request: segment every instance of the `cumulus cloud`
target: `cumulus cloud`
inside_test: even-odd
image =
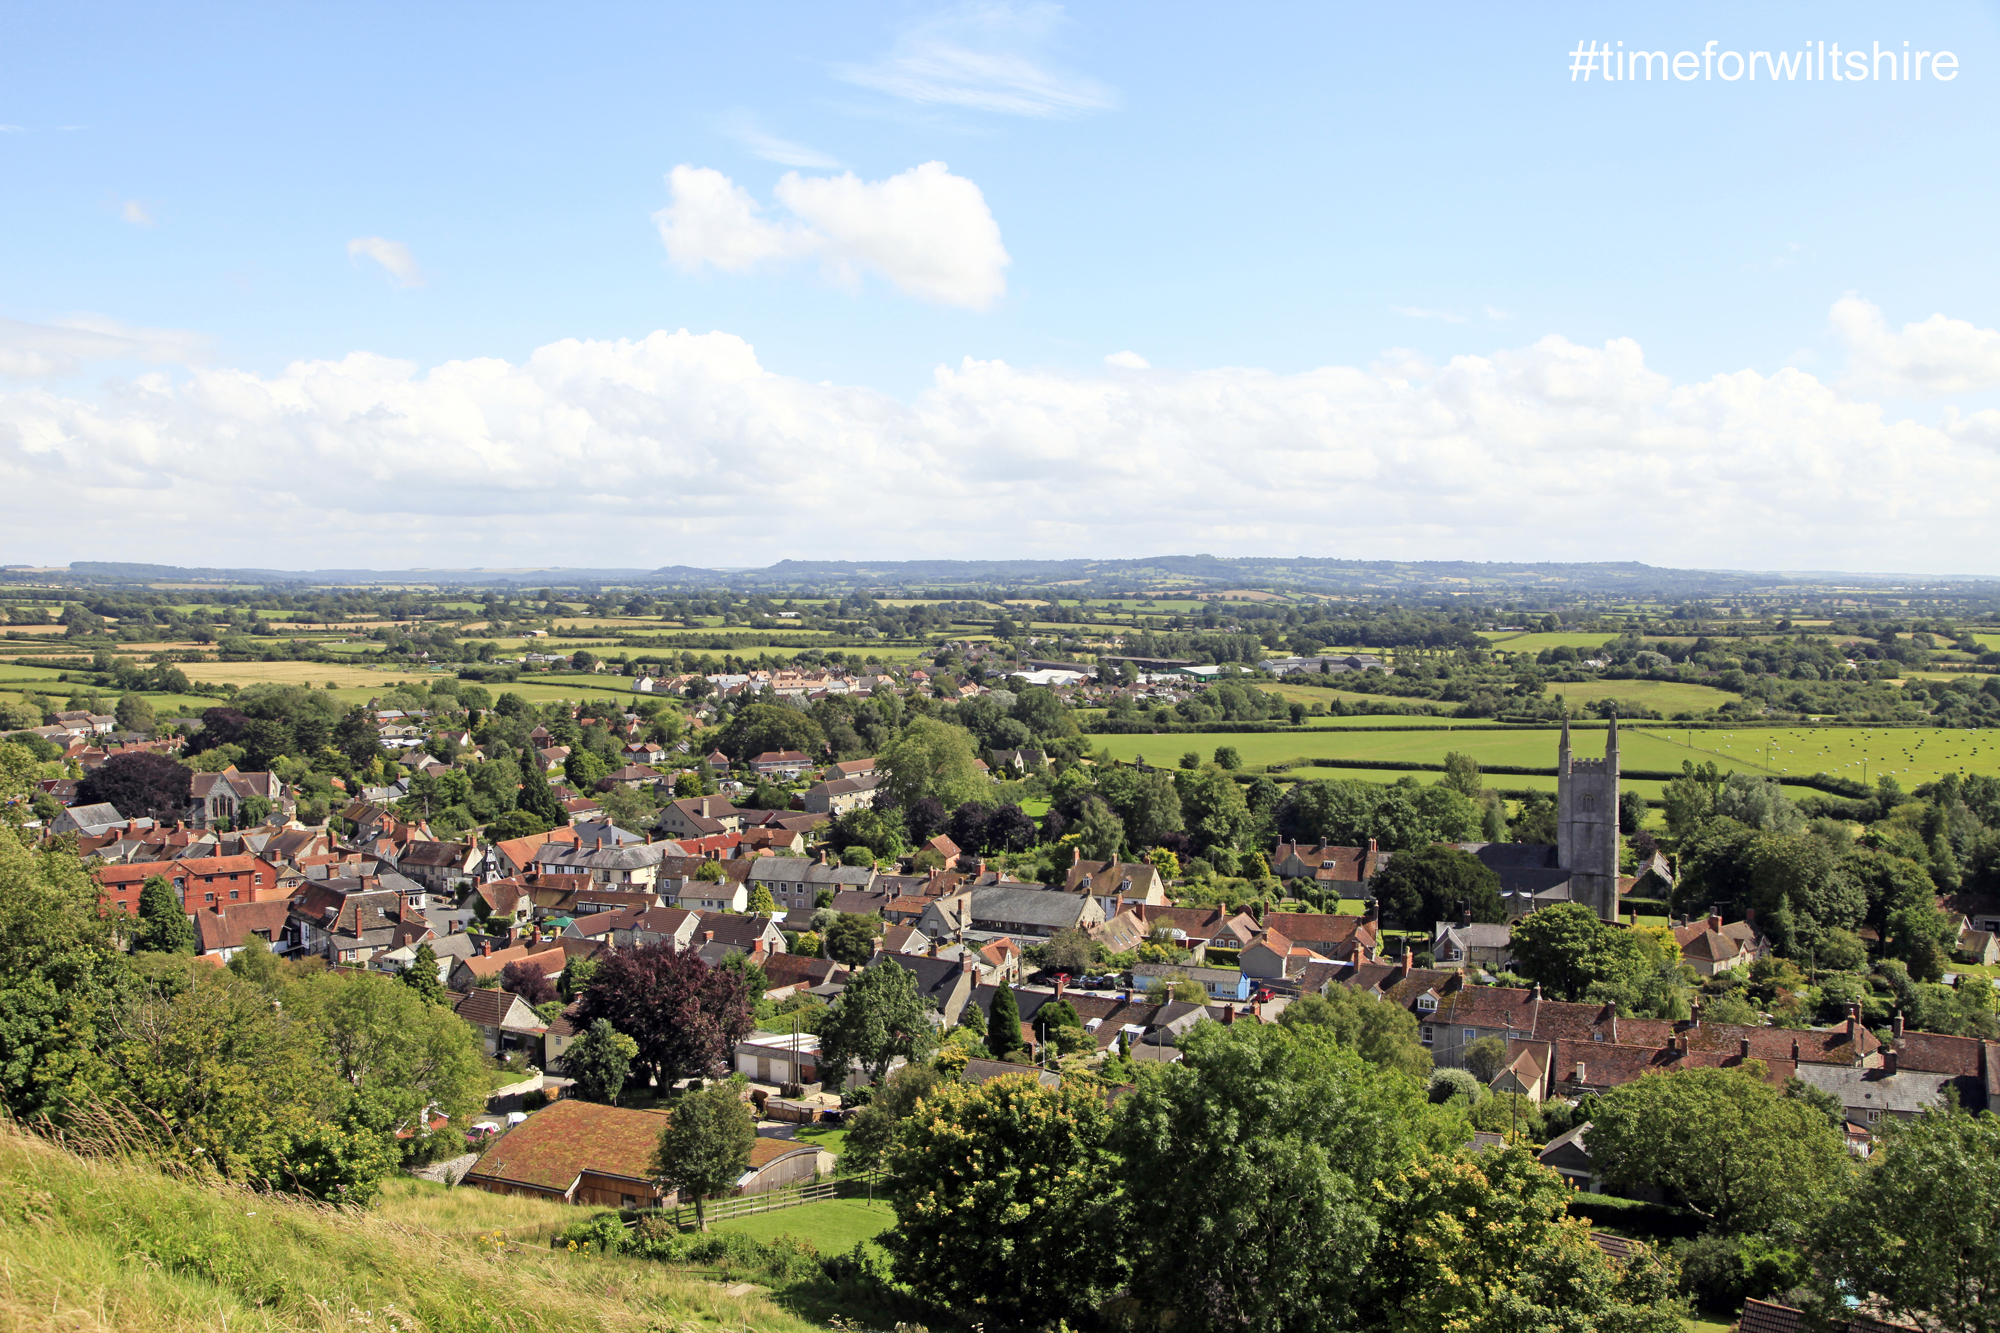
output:
[[[951,174],[943,162],[930,162],[879,182],[864,182],[850,172],[834,177],[782,176],[775,189],[776,198],[792,215],[791,221],[771,221],[750,193],[716,170],[681,165],[667,176],[673,202],[653,216],[671,260],[690,271],[707,264],[729,272],[743,272],[764,265],[816,255],[831,278],[851,285],[862,271],[873,272],[920,299],[978,310],[989,309],[1005,292],[1005,269],[1010,262],[996,223],[976,183]]]
[[[1112,91],[1097,81],[1049,64],[1041,50],[1064,20],[1057,5],[974,4],[950,11],[904,31],[887,54],[871,64],[839,66],[835,72],[847,81],[920,104],[958,106],[976,110],[1042,118],[1074,116],[1116,105]]]
[[[1862,298],[1850,296],[1835,302],[1830,317],[1833,330],[1848,345],[1849,359],[1843,385],[1858,392],[1903,396],[1923,396],[1975,392],[2000,386],[2000,332],[1937,313],[1922,322],[1905,324],[1899,332],[1891,332],[1880,309]]]
[[[39,378],[74,373],[89,361],[133,361],[196,364],[208,359],[209,339],[204,335],[186,330],[142,328],[105,316],[84,313],[65,317],[41,325],[0,318],[0,374],[20,378]]]
[[[680,332],[627,341],[557,341],[516,364],[487,358],[420,367],[362,352],[264,375],[226,368],[141,376],[86,400],[34,386],[0,394],[0,484],[44,502],[12,516],[13,558],[135,558],[321,565],[328,545],[384,551],[383,563],[761,563],[780,556],[1063,554],[1134,555],[1188,550],[1416,558],[1639,560],[1709,567],[1968,570],[1967,535],[1992,530],[2000,495],[2000,455],[1976,418],[1952,430],[1892,419],[1795,368],[1678,383],[1652,369],[1629,339],[1590,348],[1558,338],[1434,365],[1329,366],[1288,375],[1250,368],[1074,374],[971,359],[941,369],[914,400],[777,374],[736,336]],[[839,517],[790,530],[778,550],[768,539],[774,512]],[[260,515],[241,538],[201,518],[238,509]],[[202,531],[200,550],[176,543],[182,521]]]
[[[1106,365],[1116,368],[1131,370],[1151,370],[1150,362],[1136,351],[1124,350],[1107,355],[1104,359]]]
[[[376,236],[351,239],[346,246],[350,259],[362,257],[371,259],[396,279],[400,287],[424,286],[425,277],[405,244]]]

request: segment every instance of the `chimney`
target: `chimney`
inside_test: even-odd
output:
[[[1469,927],[1472,923],[1472,914],[1469,905],[1461,900],[1460,907],[1460,919],[1459,923],[1461,927]]]
[[[1794,1038],[1791,1045],[1791,1058],[1794,1064],[1798,1063],[1801,1053],[1801,1048],[1798,1039]]]
[[[977,967],[976,958],[967,945],[961,956],[961,971],[968,974],[974,973]]]
[[[1618,1040],[1618,1007],[1616,1001],[1607,1002],[1608,1017],[1611,1041],[1615,1044]]]
[[[1905,1020],[1899,1009],[1894,1015],[1892,1021],[1892,1028],[1894,1036],[1899,1040],[1903,1037],[1905,1029]]]
[[[1755,927],[1756,913],[1754,908],[1746,908],[1743,915],[1745,924]]]
[[[702,941],[704,944],[713,942],[714,938],[714,930],[702,931]]]
[[[1587,1082],[1587,1063],[1583,1061],[1576,1061],[1573,1076],[1574,1081],[1580,1085]]]
[[[1133,1001],[1133,996],[1134,992],[1129,988],[1122,991],[1122,1003],[1129,1006]]]
[[[1407,974],[1414,969],[1414,953],[1410,948],[1406,947],[1402,955],[1401,965],[1403,972]]]
[[[1882,1070],[1885,1075],[1893,1075],[1897,1072],[1898,1058],[1897,1050],[1892,1046],[1884,1046],[1882,1053]]]
[[[480,943],[480,957],[488,957],[492,953],[491,942],[489,939],[482,939]]]
[[[1080,847],[1073,847],[1072,865],[1080,864],[1081,854]]]
[[[1747,1036],[1740,1039],[1739,1044],[1739,1056],[1746,1060],[1750,1058],[1751,1052],[1751,1041]]]
[[[1690,1029],[1699,1029],[1701,1022],[1701,1005],[1697,1002],[1691,1005],[1691,1010]]]
[[[1055,997],[1058,1001],[1062,999],[1066,988],[1067,978],[1067,973],[1059,973],[1056,978],[1055,985]]]
[[[1859,1027],[1859,1019],[1854,1012],[1859,1006],[1850,1006],[1848,1018],[1846,1022],[1846,1035],[1850,1042],[1856,1041]]]
[[[1223,1025],[1231,1025],[1235,1022],[1236,1010],[1234,1004],[1225,1005],[1222,1019]]]
[[[1711,912],[1707,920],[1707,927],[1710,932],[1720,932],[1723,926],[1723,919],[1720,914]]]

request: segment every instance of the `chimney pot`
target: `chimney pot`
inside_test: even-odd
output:
[[[1722,928],[1724,923],[1722,916],[1718,913],[1712,913],[1708,918],[1708,928],[1710,932],[1719,932]]]

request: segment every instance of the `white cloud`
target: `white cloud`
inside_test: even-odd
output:
[[[818,169],[837,169],[842,165],[838,159],[812,148],[773,135],[764,130],[755,118],[746,113],[736,112],[720,118],[721,129],[757,156],[787,166]]]
[[[973,4],[940,15],[901,33],[890,51],[873,64],[840,66],[835,71],[844,80],[920,104],[959,106],[977,110],[1036,117],[1066,117],[1114,106],[1116,96],[1099,81],[1049,65],[1039,51],[1064,19],[1059,5]]]
[[[148,228],[155,226],[155,221],[148,209],[138,200],[127,200],[120,203],[119,214],[121,219],[131,225]]]
[[[1879,308],[1860,297],[1846,296],[1833,305],[1830,318],[1834,331],[1848,345],[1849,359],[1843,385],[1855,391],[1901,397],[1975,392],[2000,386],[2000,332],[1937,313],[1920,323],[1906,324],[1900,332],[1891,333]]]
[[[1152,367],[1147,359],[1134,351],[1124,350],[1104,356],[1104,363],[1110,367],[1132,370],[1148,370]]]
[[[39,325],[0,318],[0,374],[30,379],[74,373],[87,361],[130,360],[159,363],[199,364],[208,358],[209,338],[188,330],[143,328],[105,316],[83,313]]]
[[[1465,324],[1469,322],[1468,316],[1452,312],[1413,307],[1392,306],[1388,308],[1393,313],[1411,318],[1433,319],[1452,324]]]
[[[1005,269],[1010,262],[997,225],[976,183],[951,174],[943,162],[930,162],[879,182],[864,182],[849,172],[836,177],[805,177],[789,172],[776,184],[775,195],[797,220],[784,223],[770,222],[750,193],[713,169],[678,166],[667,177],[674,201],[653,216],[671,260],[688,270],[709,264],[730,272],[816,255],[834,280],[852,284],[863,269],[881,275],[907,294],[931,301],[985,311],[1005,293]]]
[[[399,286],[406,288],[425,285],[425,277],[405,244],[376,236],[354,238],[347,243],[347,252],[350,258],[365,257],[373,260],[397,280]]]
[[[2000,422],[1971,417],[1946,429],[1892,419],[1796,368],[1678,383],[1650,369],[1629,339],[1589,348],[1558,338],[1436,365],[1331,366],[1288,375],[1250,368],[1073,374],[971,360],[940,369],[914,401],[774,373],[737,337],[679,331],[626,342],[568,340],[541,347],[519,365],[488,358],[421,368],[367,353],[293,365],[274,375],[210,368],[115,383],[90,400],[33,387],[0,394],[0,486],[39,500],[10,514],[8,559],[122,558],[318,567],[328,549],[368,549],[380,565],[762,563],[784,556],[1129,555],[1192,550],[1393,558],[1637,560],[1704,567],[1970,570],[2000,514]],[[256,511],[255,530],[217,529],[204,515]],[[768,519],[777,512],[836,521],[793,524],[773,547]]]

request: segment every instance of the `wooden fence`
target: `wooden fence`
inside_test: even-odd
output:
[[[850,1186],[856,1182],[828,1180],[799,1186],[792,1186],[757,1194],[710,1200],[704,1205],[707,1218],[710,1223],[832,1199],[839,1196],[844,1186]],[[691,1225],[696,1219],[696,1210],[690,1201],[675,1208],[672,1213],[676,1226]]]

